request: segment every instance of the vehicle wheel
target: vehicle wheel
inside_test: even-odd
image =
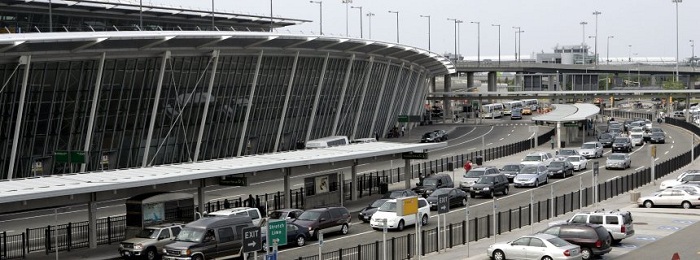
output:
[[[535,188],[539,187],[540,182],[539,179],[535,179],[537,180],[533,183],[536,183],[534,184]]]
[[[153,260],[157,259],[158,256],[155,248],[148,248],[145,253],[144,255],[145,259],[149,260]]]
[[[542,260],[551,260],[553,259],[549,256],[544,256],[543,255]]]
[[[428,224],[428,220],[429,220],[427,215],[424,214],[421,219],[421,226],[424,226]]]
[[[545,179],[544,184],[548,184],[548,177],[545,177]]]
[[[318,235],[320,230],[319,229],[315,229],[313,233],[313,238],[316,240],[318,240]]]
[[[652,208],[654,205],[652,201],[646,200],[648,201],[646,201],[643,203],[644,207],[648,208]]]
[[[467,201],[466,197],[464,198],[463,199],[461,203],[462,206],[467,206]]]
[[[200,255],[196,255],[192,257],[192,260],[204,260],[202,256]]]
[[[500,250],[496,250],[493,252],[492,259],[497,260],[505,260],[506,258],[504,252]]]
[[[305,245],[306,239],[303,235],[301,235],[297,237],[296,241],[296,245],[299,247],[301,247]]]
[[[477,197],[476,196],[474,193],[470,193],[470,197],[473,198]]]
[[[494,190],[491,190],[489,194],[489,197],[493,198],[494,196],[495,198],[495,194]]]
[[[582,259],[587,260],[592,258],[594,256],[589,248],[582,248],[581,252],[582,256]]]
[[[684,209],[688,209],[692,207],[692,204],[690,202],[686,201],[684,201],[681,205]]]
[[[405,224],[404,225],[404,220],[400,220],[399,225],[398,223],[397,230],[399,231],[403,231]]]
[[[509,187],[506,187],[503,192],[503,195],[508,195],[509,191]]]
[[[342,228],[341,226],[341,234],[344,235],[348,234],[349,228],[350,227],[346,224],[343,224]]]

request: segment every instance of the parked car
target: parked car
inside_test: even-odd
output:
[[[164,224],[143,228],[135,237],[122,241],[120,244],[118,250],[121,256],[125,258],[136,257],[141,257],[148,260],[153,260],[157,259],[163,251],[163,247],[168,244],[173,242],[183,227],[183,224],[173,224]]]
[[[574,156],[569,156],[567,159],[567,161],[571,163],[574,167],[575,172],[576,171],[579,171],[587,169],[588,158],[587,160],[584,156],[576,155]]]
[[[422,184],[418,186],[413,189],[414,192],[421,196],[426,197],[430,194],[437,189],[442,188],[453,188],[454,184],[450,176],[446,174],[435,174],[423,179]]]
[[[533,165],[529,165],[522,168],[520,172],[515,178],[513,183],[514,187],[522,187],[526,186],[535,187],[539,187],[540,184],[546,184],[548,181],[548,177],[547,170],[546,166],[542,165],[538,165],[534,166]]]
[[[534,234],[520,237],[512,241],[496,243],[491,245],[487,248],[487,255],[492,259],[500,260],[511,259],[529,259],[538,260],[542,259],[553,260],[567,260],[582,259],[581,248],[562,239],[552,235],[546,234]]]
[[[564,224],[552,226],[540,232],[541,233],[553,235],[565,240],[573,244],[580,246],[582,253],[582,259],[586,260],[609,253],[612,249],[612,238],[606,229],[602,225],[588,224]]]
[[[323,230],[324,234],[331,232],[338,232],[343,235],[346,235],[349,231],[351,216],[348,210],[344,207],[328,207],[324,208],[316,208],[308,210],[301,214],[298,218],[292,222],[308,229],[311,235],[314,239],[318,239],[318,231]]]
[[[480,167],[471,169],[470,171],[464,174],[460,183],[460,187],[463,191],[468,192],[471,190],[471,187],[481,176],[489,174],[496,174],[500,173],[497,168],[493,167],[486,166],[484,167]]]
[[[581,212],[577,213],[568,220],[567,223],[576,224],[595,224],[602,225],[608,232],[612,238],[614,243],[618,243],[622,240],[630,237],[635,234],[632,215],[629,211],[614,210],[610,211],[600,210],[602,211],[586,212]]]
[[[260,226],[263,220],[261,216],[260,212],[258,208],[244,207],[236,207],[234,208],[226,209],[213,212],[206,213],[204,217],[227,217],[231,216],[240,215],[249,216],[253,222],[255,226]]]
[[[225,217],[206,217],[186,224],[173,242],[164,246],[163,253],[163,260],[178,260],[201,259],[207,259],[223,257],[242,257],[243,235],[234,235],[244,228],[255,226],[250,217],[246,215],[234,215]]]
[[[396,209],[397,199],[391,199],[384,203],[371,218],[370,225],[374,230],[382,230],[384,227],[384,219],[386,219],[387,229],[395,229],[401,231],[407,226],[414,225],[417,223],[415,214],[404,216],[398,216],[396,213]],[[421,226],[427,225],[430,217],[430,206],[425,198],[418,198],[418,214],[419,212]]]
[[[291,245],[299,247],[305,246],[307,241],[311,238],[311,235],[308,228],[292,222],[287,222],[287,241],[288,241],[287,245]],[[267,247],[268,243],[267,242],[267,228],[262,226],[261,231],[261,236],[263,243],[263,251]]]
[[[268,218],[271,219],[282,219],[291,220],[295,219],[304,212],[300,209],[295,209],[291,208],[293,209],[281,209],[275,210],[270,213]]]
[[[665,134],[662,132],[652,132],[650,135],[649,141],[652,143],[659,143],[664,144],[665,142]]]
[[[625,152],[631,152],[633,148],[632,149],[633,145],[631,139],[628,137],[615,137],[612,146],[612,151],[614,152],[618,151]]]
[[[562,160],[560,161],[556,161],[552,162],[547,166],[548,176],[549,177],[559,176],[563,178],[567,177],[568,176],[573,176],[574,172],[574,167],[572,163],[566,160]]]
[[[700,202],[700,194],[694,192],[688,189],[669,188],[658,192],[652,194],[652,195],[641,197],[637,200],[637,204],[646,208],[650,208],[658,206],[681,206],[686,209],[692,208]]]
[[[406,190],[397,190],[391,191],[385,194],[382,198],[389,199],[394,199],[404,197],[418,196],[418,194],[412,190],[408,189],[404,189]]]
[[[502,193],[503,195],[507,195],[509,190],[509,182],[507,178],[504,174],[500,173],[498,174],[492,174],[481,176],[471,188],[469,192],[471,198],[475,198],[478,195],[486,196],[490,197],[494,197],[496,193]]]
[[[553,157],[551,153],[543,152],[534,152],[536,153],[531,153],[525,156],[525,158],[521,160],[521,165],[538,165],[542,164],[546,166],[547,165],[552,161],[553,161]]]
[[[608,133],[602,133],[604,134],[600,134],[597,139],[603,146],[604,147],[612,147],[613,141],[614,141],[614,137],[612,134]]]
[[[522,109],[520,108],[515,108],[513,109],[512,109],[510,118],[511,120],[522,119],[522,114],[523,116]]]
[[[660,189],[664,189],[674,187],[681,184],[694,183],[700,183],[700,170],[688,170],[684,172],[683,172],[674,180],[667,180],[663,181],[660,185]]]
[[[604,153],[603,144],[600,142],[587,142],[582,144],[581,148],[579,149],[580,155],[584,156],[586,158],[598,158],[602,157]]]
[[[468,201],[467,200],[467,193],[458,188],[441,188],[432,193],[431,195],[426,198],[430,206],[430,210],[437,210],[438,202],[438,196],[443,195],[447,195],[449,200],[450,207],[455,206],[466,206]]]
[[[373,202],[366,207],[361,210],[358,214],[358,219],[366,223],[369,223],[373,214],[376,213],[377,209],[384,203],[390,199],[378,199]]]
[[[631,167],[631,158],[629,154],[617,153],[612,153],[607,157],[605,168],[608,169],[626,169]]]
[[[522,166],[518,164],[508,164],[503,166],[503,167],[499,169],[500,173],[502,173],[507,177],[509,182],[512,183],[515,176],[519,173]]]

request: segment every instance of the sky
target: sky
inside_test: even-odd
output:
[[[522,57],[527,58],[538,52],[551,52],[555,46],[582,44],[584,28],[580,23],[585,21],[586,42],[594,52],[595,40],[587,37],[595,35],[596,17],[593,12],[598,10],[598,52],[602,59],[607,53],[608,36],[615,37],[609,39],[609,57],[676,57],[676,4],[671,0],[431,0],[351,0],[350,6],[362,6],[363,37],[369,39],[370,24],[366,12],[375,13],[371,21],[371,39],[381,41],[396,42],[396,14],[388,11],[398,11],[400,43],[428,50],[428,19],[419,15],[431,15],[431,50],[441,54],[455,52],[455,23],[447,18],[459,19],[465,22],[460,24],[459,51],[465,57],[477,56],[479,43],[481,58],[497,58],[499,54],[499,36],[497,24],[501,25],[500,46],[503,59],[515,56],[515,26],[519,26],[524,31],[521,36]],[[308,23],[287,27],[292,33],[319,34],[319,5],[306,0],[272,0],[273,16],[310,20]],[[700,44],[700,1],[687,0],[678,3],[679,41],[679,55],[681,60],[691,56],[691,38]],[[346,34],[346,4],[341,0],[321,0],[323,4],[323,34],[337,36]],[[214,0],[217,11],[224,11],[236,13],[270,15],[270,0]],[[207,10],[211,10],[211,1],[171,0],[149,0],[151,4],[179,6]],[[360,10],[349,8],[348,24],[350,37],[360,37]],[[477,24],[469,22],[480,22],[480,42]]]

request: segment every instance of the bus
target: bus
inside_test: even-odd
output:
[[[328,136],[330,137],[319,138],[321,139],[310,140],[306,142],[305,148],[308,149],[325,148],[334,146],[347,145],[349,144],[349,140],[348,140],[347,136]]]
[[[494,119],[495,118],[502,117],[503,109],[503,104],[499,103],[496,103],[492,104],[482,105],[480,112],[482,118],[490,118]]]
[[[539,103],[537,99],[523,99],[525,100],[521,100],[523,106],[528,106],[532,109],[530,110],[537,110],[538,107],[539,109]]]
[[[503,115],[511,115],[512,110],[516,108],[522,108],[523,106],[522,102],[520,101],[510,101],[508,102],[504,102],[503,105]]]

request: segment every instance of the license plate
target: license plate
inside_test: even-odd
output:
[[[475,193],[480,193],[480,191],[478,190],[476,190]]]

